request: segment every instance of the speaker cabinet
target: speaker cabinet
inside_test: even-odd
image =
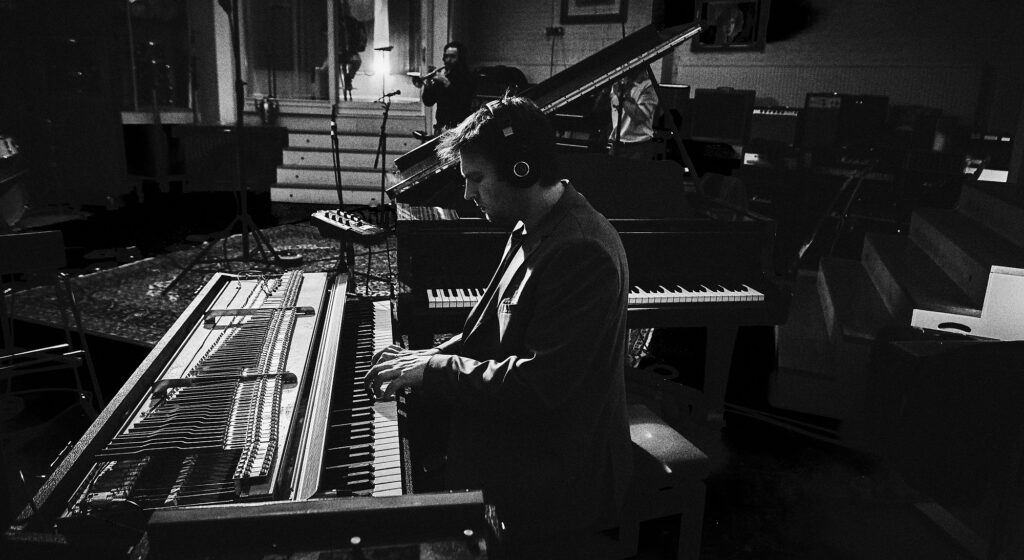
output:
[[[884,131],[888,108],[888,97],[873,95],[855,95],[832,93],[808,93],[806,97],[803,119],[799,144],[806,149],[830,148],[839,146],[852,147],[873,145]]]
[[[840,108],[838,143],[842,146],[866,146],[874,144],[884,131],[888,108],[888,97],[875,95],[842,95],[842,104]]]
[[[842,96],[834,93],[810,93],[806,94],[802,123],[799,136],[798,144],[805,149],[815,149],[835,146],[837,142],[842,102]]]
[[[719,88],[715,89],[696,89],[693,101],[691,139],[707,142],[717,142],[735,145],[745,145],[749,139],[751,119],[755,97],[755,90],[740,90],[728,88]]]

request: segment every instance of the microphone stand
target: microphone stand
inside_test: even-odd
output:
[[[379,139],[374,164],[374,170],[380,163],[380,204],[378,210],[378,226],[386,228],[389,221],[387,215],[385,204],[386,178],[386,157],[387,135],[386,129],[391,103],[391,96],[383,96],[380,101],[383,109],[382,120],[380,128]]]
[[[225,127],[224,131],[232,135],[234,143],[234,186],[237,208],[237,214],[231,223],[226,227],[195,256],[170,283],[161,290],[161,295],[166,295],[172,287],[191,271],[211,271],[207,269],[200,269],[195,266],[204,263],[216,262],[203,259],[218,243],[223,243],[225,256],[222,261],[240,261],[247,264],[255,258],[250,253],[249,236],[252,235],[254,244],[260,255],[260,259],[265,265],[281,263],[280,257],[264,234],[259,230],[248,211],[248,190],[243,179],[244,168],[242,158],[243,151],[244,107],[244,83],[241,72],[239,17],[239,0],[219,0],[219,4],[229,15],[235,91],[235,124],[231,127]],[[228,259],[226,248],[228,238],[234,230],[237,224],[241,227],[242,256]]]
[[[337,112],[338,104],[332,104],[330,125],[330,135],[333,169],[336,189],[338,197],[338,205],[339,211],[344,211],[344,203],[343,186],[341,177],[339,141],[337,127]]]
[[[616,106],[617,114],[616,124],[613,135],[612,146],[612,151],[611,155],[618,157],[621,145],[620,141],[622,124],[623,108],[624,102],[621,82],[615,82],[612,87],[614,93],[614,88],[618,86],[619,91],[616,97],[618,101],[618,105]]]
[[[338,214],[344,213],[344,198],[340,159],[339,141],[337,127],[337,102],[332,105],[330,128],[331,150],[335,185],[338,197]],[[355,264],[355,254],[352,240],[350,236],[346,236],[340,242],[340,253],[336,269],[340,270],[344,267],[344,271],[353,271]]]

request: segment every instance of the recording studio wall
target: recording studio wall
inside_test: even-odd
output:
[[[911,104],[938,108],[969,123],[975,121],[975,109],[984,98],[992,101],[981,121],[989,129],[1015,125],[1024,93],[1024,57],[1006,55],[1024,52],[1024,35],[1018,31],[1024,21],[1024,7],[1018,3],[983,0],[969,4],[952,0],[907,0],[903,2],[850,2],[843,0],[804,0],[812,15],[797,13],[804,26],[773,31],[773,23],[788,24],[785,18],[769,19],[767,44],[764,52],[695,52],[679,48],[673,56],[675,81],[697,88],[728,87],[757,90],[758,97],[772,100],[765,105],[801,107],[808,92],[836,91],[856,95],[887,95],[890,106]],[[983,92],[983,77],[988,65],[994,75],[989,93]],[[772,1],[773,15],[775,6],[786,2]]]
[[[17,46],[3,57],[18,58],[13,71],[3,77],[5,98],[15,98],[14,109],[1,108],[4,112],[17,110],[20,114],[12,117],[23,136],[20,142],[22,149],[29,158],[32,187],[30,205],[37,207],[52,205],[107,205],[127,190],[119,101],[120,89],[113,63],[118,52],[110,30],[120,21],[117,3],[87,3],[74,0],[42,0],[5,6],[5,18],[12,28],[5,36]]]

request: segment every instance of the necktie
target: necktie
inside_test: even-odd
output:
[[[525,227],[521,224],[513,230],[510,237],[510,246],[498,268],[495,273],[492,283],[499,282],[506,271],[512,260],[522,245],[525,237]]]
[[[511,234],[509,248],[491,279],[478,307],[468,316],[463,331],[464,339],[468,337],[469,330],[481,317],[485,310],[496,307],[496,295],[501,279],[515,256],[523,244],[526,232],[524,224],[520,223]]]

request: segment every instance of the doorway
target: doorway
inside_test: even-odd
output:
[[[416,56],[421,39],[421,0],[274,0],[270,2],[245,2],[242,20],[245,50],[246,96],[331,102],[347,100],[372,101],[384,93],[399,89],[408,81],[407,72],[419,66]]]

